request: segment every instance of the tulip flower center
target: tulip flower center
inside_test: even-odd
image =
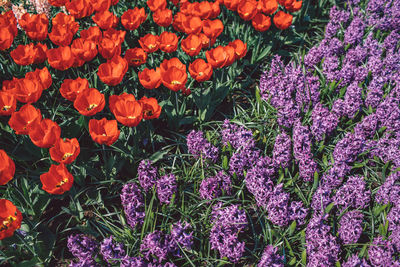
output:
[[[55,187],[59,188],[60,187],[66,183],[68,182],[68,178],[64,178],[60,183],[58,183]]]
[[[201,72],[200,72],[199,71],[198,76],[201,76],[205,73]]]
[[[65,153],[62,158],[62,160],[65,160],[74,154],[71,153]]]
[[[196,48],[192,48],[194,47],[190,48],[190,51],[192,51],[196,50]]]
[[[95,104],[90,104],[88,108],[87,106],[87,111],[89,111],[93,109],[99,105]]]
[[[11,107],[12,106],[8,106],[6,105],[2,107],[3,112],[4,111],[8,111]]]
[[[156,47],[157,46],[153,44],[149,44],[148,47],[150,49],[152,49]]]
[[[4,220],[3,221],[1,226],[0,224],[0,231],[7,230],[9,226],[12,222],[16,220],[16,217],[14,217],[10,215],[11,216],[9,216]]]
[[[174,80],[170,82],[172,83],[170,84],[175,85],[179,85],[182,83],[176,80]]]
[[[128,116],[128,119],[136,119],[136,116]]]
[[[152,116],[153,114],[152,110],[146,110],[143,112],[147,115],[145,116]]]

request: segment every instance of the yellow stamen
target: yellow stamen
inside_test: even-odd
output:
[[[14,217],[10,215],[10,216],[7,217],[2,223],[2,225],[0,225],[0,231],[6,230],[8,229],[10,224],[16,220],[16,217]]]
[[[89,111],[93,109],[99,105],[95,104],[90,104],[88,108],[87,107],[87,111]]]
[[[61,187],[63,185],[68,182],[68,178],[64,178],[60,183],[56,184],[55,188],[56,187],[58,188]]]
[[[202,76],[204,73],[203,72],[199,72],[198,76]]]
[[[181,83],[181,82],[174,80],[170,82],[172,83],[170,84],[175,85],[180,85]]]
[[[74,154],[71,153],[65,153],[62,158],[62,160],[65,160]]]
[[[136,119],[136,116],[128,116],[128,119]]]
[[[4,111],[8,111],[11,107],[12,106],[6,106],[8,105],[2,107],[3,112]]]

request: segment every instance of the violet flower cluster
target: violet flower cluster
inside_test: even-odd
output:
[[[282,267],[284,266],[283,257],[278,254],[277,253],[277,248],[270,245],[267,245],[264,250],[260,261],[257,266],[260,267]]]
[[[237,262],[242,256],[244,252],[245,248],[245,242],[240,242],[238,234],[246,228],[248,223],[247,220],[246,215],[243,209],[240,209],[238,205],[233,205],[222,208],[222,203],[217,203],[213,208],[211,219],[212,226],[210,234],[210,240],[211,248],[219,251],[221,258],[226,257],[233,262]]]
[[[227,175],[222,171],[219,171],[215,176],[211,177],[205,179],[201,182],[199,190],[200,196],[202,199],[206,199],[211,200],[218,197],[222,196],[223,192],[224,192],[229,195],[231,194],[232,190],[232,183],[230,177]]]
[[[187,136],[187,145],[189,153],[195,156],[196,157],[201,157],[201,155],[204,159],[208,159],[212,161],[212,162],[216,162],[217,159],[219,154],[218,148],[215,148],[217,147],[211,145],[203,136],[203,132],[199,131],[196,131],[192,130]]]
[[[141,186],[146,192],[153,187],[156,182],[158,178],[157,168],[153,166],[150,160],[142,160],[139,164],[137,171],[138,173],[138,179]]]
[[[121,203],[122,203],[127,220],[128,224],[134,229],[138,224],[142,224],[145,216],[144,201],[142,194],[139,189],[137,185],[133,183],[128,183],[123,186],[121,196],[120,194],[121,199]]]
[[[67,247],[74,257],[75,257],[80,261],[77,263],[72,262],[70,266],[96,266],[94,259],[95,256],[98,252],[98,245],[97,241],[90,237],[82,234],[76,234],[68,237]]]

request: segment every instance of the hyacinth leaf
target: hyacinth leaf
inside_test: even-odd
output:
[[[292,257],[290,261],[287,263],[290,265],[295,265],[296,261],[297,263],[297,259],[298,258]]]
[[[329,213],[335,205],[335,203],[330,203],[325,209],[325,213],[328,214],[329,214]]]
[[[376,206],[373,208],[373,214],[375,217],[379,217],[377,216],[380,215],[388,206],[388,204],[384,204],[386,205]]]
[[[305,250],[304,249],[301,255],[301,261],[303,265],[306,265],[307,261],[307,251]]]
[[[289,229],[289,235],[293,235],[294,231],[295,232],[297,224],[295,220],[290,224]]]

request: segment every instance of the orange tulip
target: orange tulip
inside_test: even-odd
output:
[[[236,11],[241,0],[223,0],[224,5],[228,8],[227,9],[234,11]]]
[[[97,73],[100,79],[105,83],[111,86],[113,86],[119,84],[122,80],[124,76],[128,69],[128,65],[127,61],[119,56],[114,56],[111,60],[107,60],[107,62],[100,65]]]
[[[44,69],[37,69],[33,72],[31,72],[32,74],[33,75],[37,77],[37,78],[40,82],[44,90],[49,88],[52,84],[52,78],[50,73],[47,68],[47,67],[42,68]],[[27,73],[24,78],[27,78],[34,79],[29,77],[29,75],[31,74]]]
[[[285,8],[290,12],[295,12],[301,9],[302,5],[302,1],[290,0],[286,0],[284,4]]]
[[[48,27],[49,21],[46,15],[42,13],[43,14],[32,14],[26,13],[22,15],[22,16],[18,21],[20,25],[25,31],[28,37],[33,40],[37,41],[41,41],[46,39],[48,32]]]
[[[9,28],[5,27],[0,27],[0,52],[1,50],[5,50],[9,48],[10,48],[14,40],[14,36],[13,35],[10,31]]]
[[[28,65],[33,64],[35,59],[36,55],[33,42],[27,45],[18,45],[16,49],[12,50],[10,54],[16,64],[21,65]]]
[[[46,44],[37,43],[34,47],[34,64],[39,64],[44,62],[47,58],[47,57],[46,53],[48,49]]]
[[[30,124],[28,128],[29,132],[29,136],[33,144],[39,147],[44,148],[49,148],[53,146],[60,138],[61,133],[61,129],[59,125],[55,122],[49,119],[43,119],[41,122],[37,121],[34,123]]]
[[[213,68],[221,68],[225,66],[229,58],[229,56],[226,51],[224,47],[220,46],[217,47],[210,50],[206,51],[206,56],[208,63],[210,63],[211,64]]]
[[[139,39],[139,43],[142,48],[148,53],[151,53],[157,51],[159,47],[159,36],[155,35],[149,33]]]
[[[74,80],[72,79],[65,79],[61,85],[60,90],[61,95],[66,99],[70,101],[75,101],[76,98],[78,94],[79,94],[85,90],[89,89],[89,85],[87,80],[83,78],[78,77],[78,78]]]
[[[198,35],[201,40],[202,45],[202,49],[209,48],[212,44],[210,42],[210,38],[205,35],[204,33],[201,33]]]
[[[121,45],[117,42],[111,39],[107,38],[103,38],[100,43],[99,46],[99,52],[102,56],[102,57],[106,59],[110,59],[121,54]]]
[[[90,1],[91,0],[69,0],[65,5],[68,11],[74,18],[79,19],[84,17],[89,16],[93,13],[94,9]]]
[[[173,91],[178,91],[185,87],[185,85],[187,81],[187,75],[186,71],[183,71],[183,70],[173,66],[161,73],[161,80],[163,85]]]
[[[48,63],[55,69],[61,70],[65,70],[73,66],[75,59],[74,55],[73,55],[70,47],[68,46],[63,46],[65,47],[61,47],[50,49],[47,52]]]
[[[273,21],[276,27],[281,30],[285,30],[286,29],[292,24],[293,16],[282,11],[278,11],[275,15],[273,19]]]
[[[111,7],[112,1],[110,0],[94,0],[96,1],[91,1],[93,7],[96,12],[101,12],[107,10]]]
[[[235,50],[236,55],[236,59],[238,59],[242,58],[246,55],[247,51],[247,44],[242,41],[238,39],[234,41],[229,43],[229,46],[233,47]]]
[[[153,13],[153,19],[156,24],[162,27],[168,27],[172,22],[172,11],[169,9],[165,9],[161,10],[158,10]]]
[[[74,66],[81,66],[86,62],[90,61],[96,56],[98,52],[96,43],[94,41],[82,39],[83,38],[79,38],[74,40],[71,46],[71,50],[75,60]]]
[[[133,66],[136,67],[146,63],[147,59],[147,53],[141,48],[134,48],[126,50],[124,58],[125,58],[128,63],[129,66]]]
[[[92,19],[100,28],[105,30],[116,27],[118,23],[118,17],[113,13],[107,10],[100,12],[96,12],[96,13],[92,18]]]
[[[0,226],[0,240],[10,237],[14,234],[15,230],[19,229],[21,225],[22,219],[22,215],[19,209],[10,201],[6,199],[0,199],[0,220],[2,223]]]
[[[182,24],[183,31],[187,34],[198,34],[201,32],[203,24],[202,19],[201,21],[200,17],[194,16],[190,16],[185,19]]]
[[[67,2],[69,0],[48,0],[49,4],[53,6],[58,7],[64,6]]]
[[[169,59],[164,59],[160,66],[161,73],[166,72],[169,68],[174,67],[175,67],[185,72],[186,72],[186,65],[185,65],[177,58],[175,57],[168,60]]]
[[[138,73],[139,80],[142,85],[147,89],[151,89],[158,88],[161,84],[161,76],[160,69],[158,68],[155,69],[157,70],[145,68],[144,70]]]
[[[50,156],[52,160],[58,162],[58,163],[69,164],[73,162],[76,159],[80,152],[80,146],[78,140],[75,138],[71,139],[65,138],[65,140],[61,138],[56,141],[56,142],[54,146],[50,148],[49,153],[50,151]]]
[[[235,49],[232,47],[228,45],[229,46],[225,46],[224,49],[228,57],[228,58],[224,66],[229,66],[234,63],[235,59],[236,61],[236,56]]]
[[[153,98],[148,98],[144,96],[138,101],[142,104],[143,108],[143,115],[145,120],[154,119],[159,117],[161,113],[162,108],[161,107],[158,103],[157,99]]]
[[[4,185],[8,183],[14,177],[15,171],[15,165],[13,161],[7,154],[4,150],[0,149],[0,185]]]
[[[175,30],[180,32],[184,32],[184,28],[183,23],[189,18],[186,15],[181,12],[177,12],[174,16],[172,25]]]
[[[271,18],[261,13],[258,13],[252,20],[252,24],[254,28],[258,31],[262,32],[267,30],[270,28],[271,24]]]
[[[203,31],[205,35],[211,39],[217,38],[222,32],[224,28],[222,21],[218,19],[214,19],[216,20],[207,20],[203,21]]]
[[[30,104],[25,104],[27,105],[22,106],[19,111],[12,113],[11,117],[8,123],[9,123],[10,127],[14,130],[16,134],[28,134],[29,132],[28,127],[31,123],[35,123],[35,121],[39,121],[43,118],[42,117],[40,110],[35,108],[35,107]]]
[[[210,17],[212,13],[212,5],[210,2],[206,1],[201,1],[203,2],[198,2],[193,5],[192,11],[192,15],[200,17],[202,20],[210,18]]]
[[[258,2],[258,6],[257,9],[262,12],[266,14],[272,15],[271,14],[275,13],[278,8],[278,4],[277,0],[261,0]]]
[[[93,88],[89,88],[78,94],[74,102],[74,106],[76,110],[77,109],[79,113],[85,116],[91,116],[99,112],[104,109],[105,103],[105,99],[104,94],[101,94],[97,89]]]
[[[206,63],[203,59],[197,59],[189,65],[189,72],[193,79],[194,78],[197,82],[202,82],[206,81],[210,79],[213,73],[213,69],[210,63]]]
[[[99,44],[102,38],[102,33],[99,27],[95,26],[92,26],[87,29],[83,30],[80,31],[80,37],[85,40],[88,40],[93,41],[97,44]]]
[[[42,184],[42,189],[50,194],[60,195],[67,191],[69,191],[73,184],[74,180],[73,176],[68,170],[64,164],[56,165],[52,164],[48,172],[40,175],[40,179]]]
[[[147,0],[147,4],[149,8],[152,12],[154,12],[158,10],[162,10],[166,8],[167,3],[166,0]]]
[[[209,18],[211,19],[214,18],[218,17],[220,13],[220,3],[218,1],[214,1],[216,2],[211,3],[211,6],[212,10]]]
[[[114,115],[118,122],[119,122],[126,126],[133,127],[139,124],[143,117],[143,108],[141,103],[135,99],[135,97],[131,94],[124,93],[120,95],[113,95],[109,97],[109,106],[111,111]]]
[[[12,10],[10,10],[1,15],[0,13],[0,29],[7,29],[14,39],[16,37],[18,33],[17,22],[16,18]]]
[[[52,20],[52,31],[49,35],[50,40],[55,44],[61,46],[66,46],[70,44],[73,38],[73,37],[77,32],[79,28],[79,25],[75,20],[73,16],[67,15],[65,13],[59,12]]]
[[[121,17],[121,23],[124,27],[125,29],[130,30],[135,30],[146,20],[147,16],[145,12],[144,8],[140,8],[135,7],[134,9],[130,9],[123,13]]]
[[[244,1],[240,1],[239,5],[238,6],[237,11],[240,17],[246,21],[253,19],[254,17],[257,13],[257,6],[258,4],[256,0],[246,0]]]
[[[178,46],[178,36],[174,33],[163,31],[159,37],[159,47],[163,52],[170,53],[176,51]]]
[[[99,144],[105,144],[109,146],[116,142],[119,137],[120,133],[120,130],[118,130],[117,120],[108,120],[104,118],[100,120],[91,119],[89,122],[89,131],[90,135],[95,142]]]
[[[26,103],[33,103],[35,102],[41,97],[43,89],[41,82],[36,75],[28,75],[27,78],[19,79],[19,80],[15,85],[14,95],[19,102]]]
[[[0,115],[3,116],[8,116],[12,114],[16,109],[16,98],[13,93],[5,91],[0,91]]]
[[[117,30],[113,28],[111,28],[103,32],[103,38],[107,38],[113,40],[116,44],[121,45],[124,41],[124,37],[125,39],[126,32],[121,30]]]
[[[198,35],[191,34],[181,42],[181,47],[184,52],[190,56],[195,56],[199,54],[202,48],[202,41]]]

